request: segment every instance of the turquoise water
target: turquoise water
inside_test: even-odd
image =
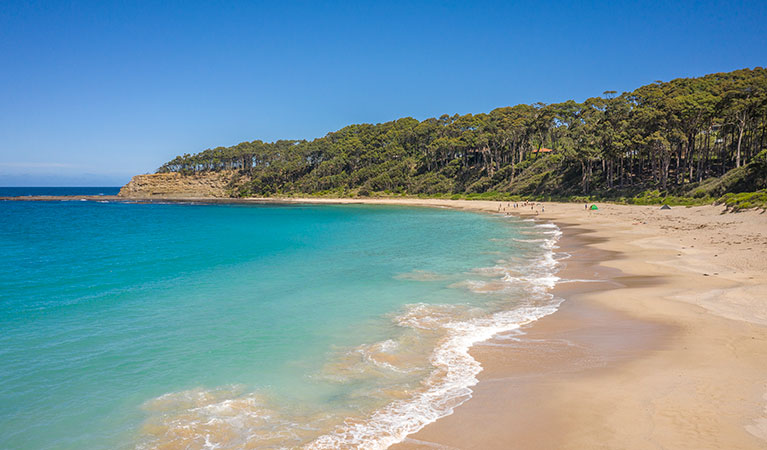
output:
[[[0,448],[32,449],[183,448],[235,448],[267,445],[332,447],[341,442],[383,447],[411,431],[389,417],[398,414],[417,426],[424,415],[438,416],[464,400],[476,367],[462,349],[483,334],[505,330],[550,311],[552,299],[541,293],[551,275],[551,230],[512,218],[439,209],[371,206],[276,206],[176,205],[70,202],[0,202]],[[413,409],[431,390],[437,389],[445,402]],[[461,371],[444,370],[444,357]]]

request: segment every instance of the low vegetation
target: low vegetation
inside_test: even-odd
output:
[[[759,208],[763,210],[767,209],[767,190],[761,190],[756,192],[734,193],[725,194],[718,202],[725,204],[727,208],[733,211],[737,211],[745,209],[755,208]]]

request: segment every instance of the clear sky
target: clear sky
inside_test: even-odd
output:
[[[176,155],[253,140],[312,139],[352,123],[376,123],[407,116],[423,119],[447,113],[477,113],[520,103],[582,100],[608,90],[627,91],[650,82],[767,65],[767,1],[675,2],[508,1],[504,2],[286,2],[113,1],[74,2],[1,0],[0,5],[0,185],[121,185],[134,174],[151,172]]]

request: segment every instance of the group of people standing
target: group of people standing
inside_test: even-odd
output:
[[[510,215],[509,209],[511,208],[515,209],[520,208],[525,208],[530,205],[530,210],[534,210],[537,216],[539,213],[537,206],[540,206],[540,212],[545,212],[545,207],[543,204],[534,202],[528,202],[526,201],[521,203],[513,202],[515,203],[507,202],[506,205],[500,203],[498,207],[498,213],[504,212],[508,215]]]

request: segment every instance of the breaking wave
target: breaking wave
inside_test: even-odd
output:
[[[140,449],[172,449],[298,448],[317,449],[355,448],[385,449],[440,418],[451,414],[455,408],[470,398],[482,366],[470,354],[471,347],[500,333],[521,333],[520,327],[555,312],[561,301],[548,292],[560,279],[556,276],[558,261],[554,251],[561,232],[554,224],[534,224],[521,234],[535,234],[530,239],[520,238],[515,240],[536,249],[531,259],[511,257],[498,261],[494,266],[474,269],[468,276],[479,276],[448,286],[457,289],[467,289],[491,299],[484,305],[414,303],[391,316],[392,326],[398,331],[394,337],[340,351],[314,377],[333,383],[359,385],[358,390],[351,393],[344,407],[332,411],[289,407],[261,393],[248,391],[242,386],[229,386],[213,390],[197,389],[167,394],[146,403],[144,407],[150,417],[144,425]],[[406,280],[429,281],[448,278],[442,275],[424,271],[414,271],[397,276]]]
[[[426,425],[452,413],[455,408],[470,398],[472,393],[471,389],[478,381],[476,377],[482,370],[481,364],[468,353],[474,344],[490,339],[497,334],[517,330],[522,326],[555,312],[561,301],[547,291],[560,279],[555,275],[557,263],[553,250],[562,232],[553,224],[539,224],[538,227],[549,229],[550,238],[543,241],[548,251],[524,267],[497,266],[478,270],[484,270],[495,274],[503,273],[502,281],[510,288],[523,289],[527,294],[526,303],[507,310],[480,317],[465,318],[465,314],[459,314],[456,320],[456,306],[418,304],[410,306],[404,314],[397,318],[400,326],[429,330],[442,329],[446,333],[431,356],[430,362],[434,369],[424,382],[422,390],[409,398],[395,401],[376,411],[367,419],[360,421],[348,421],[337,427],[333,432],[323,435],[307,445],[309,449],[357,448],[374,449],[384,449],[403,440],[407,435],[417,432]],[[483,292],[479,284],[470,285],[477,292]]]

